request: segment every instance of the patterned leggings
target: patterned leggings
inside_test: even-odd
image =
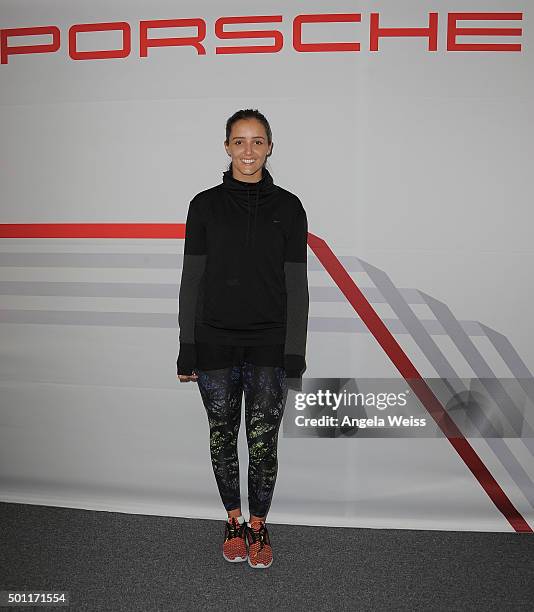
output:
[[[196,370],[198,377],[198,385],[207,414],[210,431],[210,446],[211,460],[221,499],[227,511],[241,507],[237,443],[241,417],[242,395],[244,391],[245,397],[245,416],[247,440],[249,452],[248,479],[249,510],[251,514],[262,517],[266,516],[270,506],[277,474],[277,448],[278,434],[287,395],[285,368],[273,366],[257,366],[245,361],[240,365],[214,370]]]

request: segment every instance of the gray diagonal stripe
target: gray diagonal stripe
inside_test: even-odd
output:
[[[456,320],[447,305],[422,292],[421,293],[431,310],[447,332],[449,336],[468,363],[477,377],[481,379],[482,384],[487,387],[484,383],[484,379],[496,379],[494,383],[488,389],[488,394],[493,397],[496,404],[500,409],[531,454],[534,456],[534,432],[529,423],[523,420],[520,412],[505,390],[503,386],[498,383],[494,373],[470,338]],[[521,433],[516,424],[523,422],[523,429],[526,437],[521,437]]]
[[[487,337],[512,373],[519,381],[527,396],[534,404],[534,377],[509,340],[502,334],[480,323],[479,326],[484,335]]]
[[[443,384],[457,394],[467,390],[453,367],[431,337],[427,326],[417,317],[399,291],[385,272],[360,259],[362,266],[378,289],[382,292],[385,299],[435,370],[443,380]],[[504,467],[516,485],[523,493],[530,504],[534,509],[534,484],[528,474],[507,445],[504,439],[499,438],[492,424],[481,409],[464,411],[476,428],[497,436],[485,438],[488,445]],[[457,328],[461,328],[463,335],[468,336],[461,325],[457,323]],[[421,292],[421,298],[427,303],[427,295]],[[439,316],[436,316],[438,325],[443,323]],[[447,325],[443,325],[442,329],[448,332]]]

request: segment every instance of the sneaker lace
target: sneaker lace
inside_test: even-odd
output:
[[[227,522],[228,528],[228,533],[227,540],[237,537],[241,537],[243,528],[243,525],[238,522],[236,518],[232,518],[232,520]]]
[[[256,523],[252,523],[249,529],[252,537],[253,543],[260,542],[260,546],[254,555],[255,556],[264,548],[266,541],[266,528],[264,523],[261,523],[259,528],[255,528],[252,526]]]

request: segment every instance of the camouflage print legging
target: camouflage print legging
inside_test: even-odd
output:
[[[249,449],[248,488],[249,510],[251,514],[262,517],[266,516],[270,506],[277,474],[277,448],[278,434],[287,395],[287,382],[284,368],[273,366],[256,366],[245,361],[240,365],[214,370],[196,370],[198,377],[198,385],[207,414],[210,432],[210,446],[211,460],[219,492],[226,511],[241,508],[237,443],[241,417],[242,393],[245,397],[245,416],[247,440]]]

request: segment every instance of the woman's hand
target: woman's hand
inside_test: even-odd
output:
[[[178,379],[182,382],[195,382],[198,380],[198,376],[194,370],[192,375],[177,375]]]

